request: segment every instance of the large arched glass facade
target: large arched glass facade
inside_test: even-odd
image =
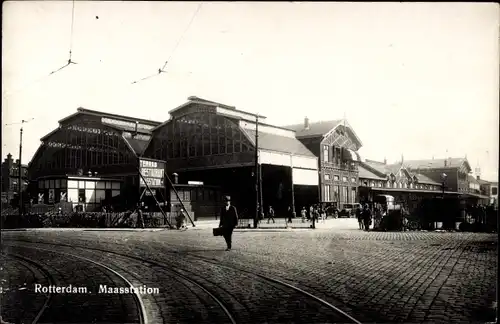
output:
[[[254,149],[253,145],[239,127],[237,123],[229,118],[208,112],[194,112],[170,120],[153,134],[153,138],[145,152],[146,157],[168,161],[167,165],[183,168],[209,166],[226,164],[252,162]],[[208,157],[214,157],[214,159],[205,159]]]
[[[134,172],[137,162],[137,158],[125,141],[121,131],[102,124],[99,120],[83,117],[62,125],[55,131],[43,140],[42,144],[30,164],[29,169],[31,180],[42,176],[72,174],[77,174],[78,170],[95,172],[108,175]]]

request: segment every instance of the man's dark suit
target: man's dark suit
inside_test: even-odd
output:
[[[232,241],[232,237],[233,229],[237,226],[238,222],[238,216],[236,208],[233,206],[231,204],[227,210],[225,209],[229,206],[224,206],[221,211],[221,214],[219,227],[223,227],[223,235],[227,245],[227,249],[231,249]]]

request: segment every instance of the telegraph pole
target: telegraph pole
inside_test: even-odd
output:
[[[255,179],[255,189],[256,207],[254,221],[254,228],[257,228],[259,219],[259,211],[260,207],[259,198],[259,177],[260,173],[259,166],[259,152],[258,154],[259,149],[258,140],[259,140],[258,127],[258,114],[256,117],[256,125],[255,146],[255,173],[254,171]]]
[[[20,132],[20,140],[19,149],[18,170],[18,185],[19,207],[19,217],[23,216],[22,215],[22,162],[22,149],[23,129],[21,125]],[[34,120],[34,118],[30,118],[32,119],[25,120],[21,120],[21,121],[22,122],[18,123],[5,124],[5,126],[8,126],[27,123],[32,120]]]
[[[22,143],[23,133],[23,129],[21,126],[20,131],[20,143],[19,147],[18,174],[18,183],[19,203],[19,220],[21,219],[22,215],[22,202],[23,204],[22,197]]]

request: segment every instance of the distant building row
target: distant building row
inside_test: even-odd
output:
[[[184,200],[195,213],[206,215],[222,194],[229,194],[245,215],[252,215],[256,202],[256,154],[261,169],[262,187],[261,194],[265,206],[272,205],[278,213],[292,206],[295,210],[319,202],[340,205],[369,200],[377,193],[392,194],[402,200],[415,201],[426,196],[445,194],[476,201],[487,198],[481,191],[487,184],[476,184],[477,180],[470,176],[471,168],[466,158],[456,158],[415,161],[407,161],[391,164],[367,160],[363,162],[358,153],[363,144],[346,119],[311,123],[307,117],[303,123],[285,126],[277,126],[266,123],[266,118],[219,103],[191,96],[186,103],[170,111],[170,118],[164,123],[79,108],[76,113],[60,120],[59,127],[42,138],[42,142],[29,165],[29,175],[37,201],[49,203],[64,199],[93,210],[103,203],[121,197],[121,204],[133,205],[139,198],[154,201],[142,193],[138,174],[139,158],[166,161],[165,171],[170,175],[177,173],[183,195],[174,197],[160,188],[155,188],[155,201],[174,204],[174,200]],[[190,185],[194,182],[203,184],[207,189],[200,190],[198,185]]]

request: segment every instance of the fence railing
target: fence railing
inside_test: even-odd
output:
[[[43,214],[29,214],[21,216],[13,214],[2,214],[2,228],[42,228],[46,227],[97,228],[128,228],[143,227],[137,213],[131,212],[109,213],[97,212],[83,212],[81,213],[59,214],[53,214],[49,213]],[[150,212],[152,213],[143,213],[144,228],[149,228],[168,227],[169,222],[173,227],[175,224],[175,215],[168,212],[165,218],[162,213]]]

